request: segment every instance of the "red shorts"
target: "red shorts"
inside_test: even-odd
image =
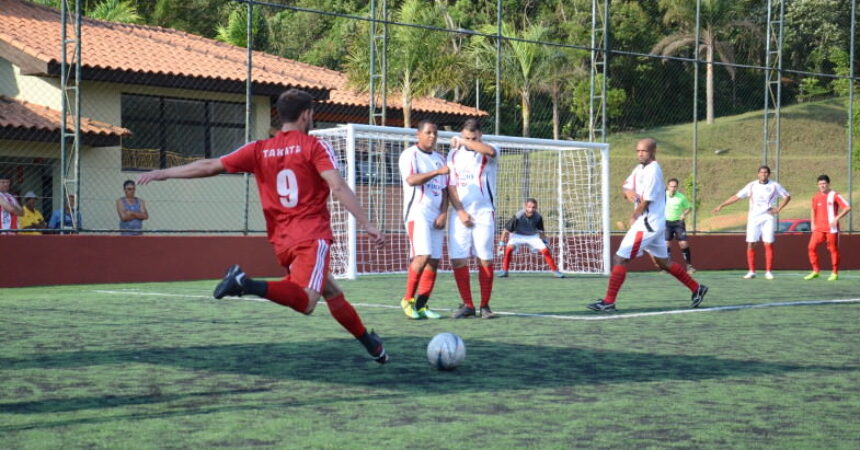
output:
[[[311,289],[319,293],[323,292],[329,271],[331,241],[322,239],[300,242],[277,255],[279,262],[287,271],[286,279],[302,287]]]

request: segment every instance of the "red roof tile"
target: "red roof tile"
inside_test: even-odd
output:
[[[236,82],[245,82],[247,49],[176,30],[158,27],[107,22],[84,18],[82,22],[82,66],[87,68],[158,75],[188,77]],[[44,69],[45,74],[49,64],[60,64],[60,16],[57,10],[20,0],[0,0],[0,51],[4,45],[18,52],[19,60],[23,58]],[[252,76],[254,83],[330,91],[330,103],[365,107],[369,104],[367,95],[346,88],[346,76],[339,72],[256,51],[252,55],[254,65]],[[458,104],[430,97],[413,99],[413,109],[418,111],[469,116],[485,116],[485,112]],[[390,108],[400,108],[399,103],[388,101]]]
[[[61,129],[61,112],[56,110],[24,101],[13,99],[0,95],[0,127],[4,128],[56,132]],[[125,136],[130,134],[129,130],[87,118],[81,117],[81,132],[86,135],[117,136]]]

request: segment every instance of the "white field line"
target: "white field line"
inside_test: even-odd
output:
[[[643,313],[618,313],[570,316],[566,315],[540,314],[494,311],[498,315],[555,319],[562,320],[596,321],[601,320],[613,320],[655,316],[739,310],[779,307],[787,307],[817,305],[851,303],[860,303],[860,298],[851,298],[847,299],[818,300],[787,302],[778,302],[744,305],[735,305],[689,309],[658,311]],[[189,298],[214,300],[211,296],[201,295],[178,294],[151,292],[142,292],[134,290],[94,290],[93,292],[104,294],[121,295]],[[363,303],[353,303],[354,306],[400,310],[400,305],[394,305]],[[258,298],[234,297],[226,297],[231,300],[269,302],[269,300]],[[439,311],[453,311],[452,309],[438,308]]]

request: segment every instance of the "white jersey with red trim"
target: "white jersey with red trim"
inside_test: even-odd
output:
[[[7,230],[18,229],[18,216],[13,212],[6,211],[5,209],[0,208],[0,230]],[[8,193],[0,193],[8,203],[14,207],[20,206],[19,205],[14,196]]]
[[[494,158],[471,150],[464,146],[450,150],[447,159],[447,163],[450,169],[449,186],[456,186],[458,197],[465,211],[472,216],[484,211],[495,212],[496,179],[500,150],[494,146],[495,154]]]
[[[752,220],[770,213],[770,209],[776,206],[777,197],[785,198],[791,195],[777,182],[769,179],[767,183],[761,183],[757,180],[749,183],[736,193],[737,198],[749,198],[749,207],[748,220]]]
[[[645,221],[647,228],[656,229],[661,229],[665,228],[665,208],[666,200],[662,169],[657,161],[652,161],[646,165],[638,164],[634,169],[629,177],[625,181],[623,187],[636,193],[638,199],[636,203],[637,207],[640,201],[648,201],[649,204],[644,213],[637,221]]]
[[[411,186],[406,182],[408,175],[431,172],[445,166],[445,158],[435,151],[426,152],[413,145],[402,152],[399,158],[399,169],[402,180],[403,194],[403,214],[404,222],[420,219],[431,221],[435,220],[441,212],[443,193],[448,184],[448,175],[438,175],[421,185]]]

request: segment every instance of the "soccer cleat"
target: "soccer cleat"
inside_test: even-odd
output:
[[[405,315],[410,319],[417,320],[422,318],[414,308],[415,304],[415,299],[409,299],[403,298],[401,301],[401,306]]]
[[[421,319],[439,319],[443,317],[442,315],[432,310],[425,306],[417,311],[417,313]]]
[[[389,362],[390,358],[383,345],[381,338],[373,330],[368,333],[367,339],[369,342],[365,345],[368,352],[373,359],[375,361],[380,364],[384,364]]]
[[[774,276],[771,271],[770,273],[769,271],[765,273],[765,278],[769,280],[773,280],[774,278]]]
[[[214,298],[221,299],[226,296],[242,296],[243,293],[242,282],[246,275],[239,266],[235,264],[229,267],[222,280],[216,287],[213,293]]]
[[[587,305],[587,308],[594,311],[603,312],[616,312],[615,303],[605,303],[602,299]]]
[[[686,268],[687,274],[689,275],[693,275],[696,271],[696,269],[690,264],[688,264]]]
[[[496,276],[500,278],[507,278],[508,276],[508,271],[506,270],[501,270],[503,271],[499,271]]]
[[[839,278],[838,273],[831,273],[831,274],[827,279],[827,281],[837,281]]]
[[[810,280],[814,279],[819,278],[820,275],[819,272],[811,272],[811,273],[804,277],[803,279],[806,280]]]
[[[453,316],[454,319],[461,319],[475,317],[476,315],[476,311],[474,307],[469,307],[464,304],[461,304],[457,312]]]
[[[751,271],[752,272],[748,272],[744,277],[743,275],[743,279],[752,279],[756,277],[756,273]]]
[[[702,302],[709,289],[708,287],[700,283],[696,292],[692,294],[691,301],[691,308],[697,308]]]
[[[481,318],[486,319],[492,319],[496,317],[496,316],[491,310],[488,306],[484,306],[480,308],[480,312]]]
[[[557,270],[553,272],[553,276],[556,278],[565,278],[565,276],[562,272]]]

